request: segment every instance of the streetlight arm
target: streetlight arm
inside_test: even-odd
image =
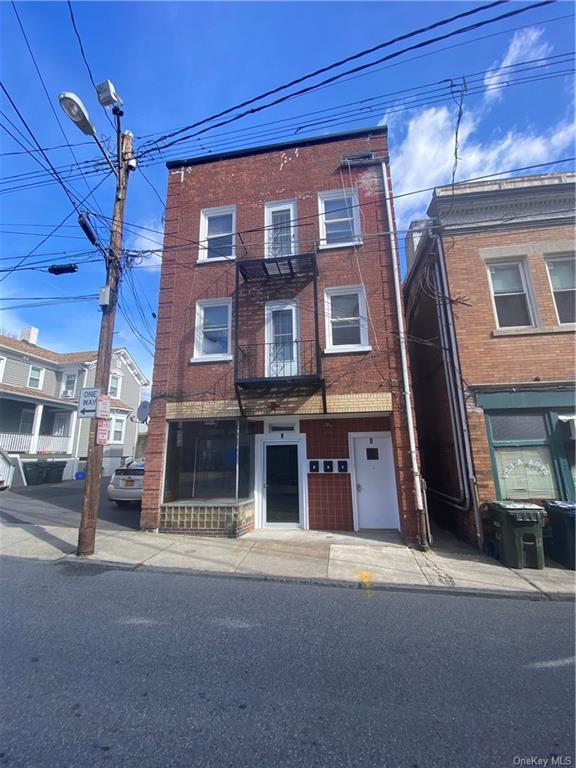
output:
[[[102,153],[117,178],[118,176],[118,169],[114,165],[111,160],[104,146],[95,133],[93,135],[94,139],[96,142]]]

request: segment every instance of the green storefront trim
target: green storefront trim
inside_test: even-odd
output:
[[[559,416],[568,412],[575,413],[574,392],[540,392],[476,393],[476,403],[485,410],[485,421],[496,493],[498,499],[502,498],[497,468],[495,447],[531,445],[547,445],[550,449],[560,499],[572,501],[576,500],[576,489],[563,441],[558,434]],[[548,440],[536,440],[495,441],[493,437],[489,413],[503,410],[512,411],[519,409],[532,409],[544,414]]]
[[[486,410],[500,410],[536,408],[540,409],[559,408],[576,408],[576,392],[572,390],[565,390],[561,391],[528,391],[506,392],[476,392],[475,397],[477,405]]]

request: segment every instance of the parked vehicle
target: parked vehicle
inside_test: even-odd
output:
[[[141,502],[142,497],[145,468],[145,463],[143,458],[134,461],[124,467],[116,469],[111,478],[107,490],[107,495],[110,500],[115,502],[117,506],[124,507],[135,502]]]

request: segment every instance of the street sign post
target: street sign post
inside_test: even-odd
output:
[[[98,395],[96,403],[96,418],[101,419],[106,419],[110,418],[111,411],[110,408],[110,397],[107,395]]]
[[[96,411],[97,400],[101,393],[101,388],[84,388],[80,390],[77,413],[79,418],[91,418],[96,417]]]

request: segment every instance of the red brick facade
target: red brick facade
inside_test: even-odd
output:
[[[574,258],[573,179],[536,177],[526,180],[488,184],[479,193],[472,186],[466,202],[466,187],[456,193],[453,203],[439,196],[430,208],[444,225],[440,240],[424,235],[416,262],[408,278],[405,294],[409,332],[417,337],[440,338],[438,315],[441,298],[419,288],[424,275],[428,276],[444,262],[448,284],[448,295],[457,302],[451,303],[449,312],[454,326],[461,380],[459,385],[465,397],[466,417],[472,462],[470,470],[475,479],[480,515],[486,514],[485,503],[500,496],[486,420],[490,413],[547,413],[569,408],[574,413],[573,387],[575,370],[575,325],[559,321],[546,261],[552,258]],[[457,496],[456,445],[449,403],[457,401],[449,392],[447,367],[440,346],[426,348],[415,342],[410,346],[424,477],[446,494]],[[530,327],[499,328],[493,299],[489,268],[492,264],[521,263],[533,322]],[[465,538],[475,542],[478,534],[471,503],[466,512],[434,498],[430,499],[438,514]],[[549,442],[565,475],[558,474],[557,497],[570,498],[573,492],[567,458],[553,434]],[[511,396],[499,404],[495,397],[498,393]],[[466,228],[466,217],[479,222]],[[492,393],[493,401],[481,400],[488,393]],[[493,402],[492,408],[480,403]]]
[[[176,418],[235,418],[234,361],[190,363],[194,355],[196,301],[208,299],[235,298],[236,264],[232,261],[198,262],[201,210],[228,205],[236,205],[236,259],[261,259],[265,256],[264,213],[266,202],[296,200],[299,252],[315,252],[318,271],[319,344],[322,351],[326,346],[324,288],[364,285],[367,308],[368,341],[371,351],[322,355],[322,369],[329,409],[325,418],[320,408],[290,402],[276,395],[260,406],[259,416],[300,412],[301,416],[317,414],[317,419],[300,421],[300,430],[307,435],[309,457],[313,448],[347,457],[347,432],[379,428],[392,430],[403,534],[408,541],[417,541],[416,507],[404,407],[392,265],[382,177],[382,161],[387,158],[385,128],[256,152],[170,167],[150,425],[146,455],[147,467],[141,523],[144,528],[156,528],[162,495],[167,423]],[[264,305],[271,300],[297,300],[301,341],[315,340],[313,284],[310,279],[298,278],[265,286],[240,282],[239,321],[239,345],[265,342]],[[319,192],[352,188],[357,191],[363,242],[355,247],[319,248]],[[309,488],[310,527],[351,529],[352,525],[351,492],[348,475],[310,477]],[[372,153],[374,161],[348,167],[341,157],[358,153]],[[333,412],[341,416],[349,412],[351,419],[333,419],[329,434],[322,426]],[[347,402],[341,396],[358,395]]]

